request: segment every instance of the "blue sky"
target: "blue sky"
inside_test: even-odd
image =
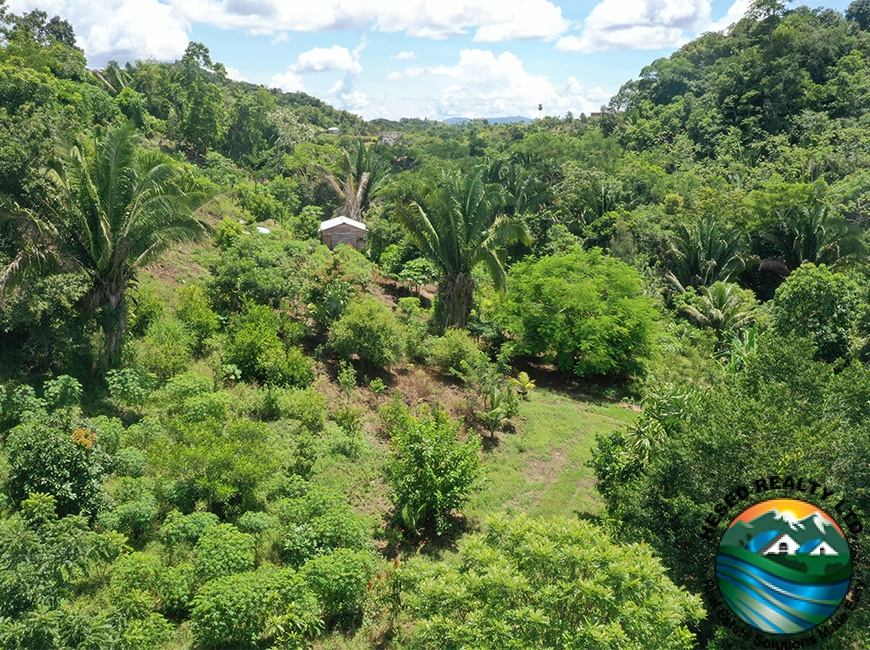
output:
[[[302,90],[331,104],[369,118],[427,117],[440,120],[452,116],[480,117],[557,115],[595,111],[646,65],[703,32],[725,28],[744,14],[750,0],[325,0],[8,0],[9,9],[18,13],[38,8],[71,21],[91,66],[100,67],[113,58],[121,62],[138,59],[176,60],[191,40],[204,43],[234,78],[290,91]],[[844,11],[850,0],[827,0],[823,6]]]

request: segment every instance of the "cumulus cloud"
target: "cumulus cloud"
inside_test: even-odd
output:
[[[304,83],[301,77],[293,72],[289,70],[284,73],[273,76],[269,84],[270,87],[278,88],[286,92],[305,92],[305,88]]]
[[[576,78],[570,77],[564,85],[556,87],[547,77],[529,73],[516,55],[506,51],[496,56],[492,51],[477,49],[465,49],[460,52],[458,64],[452,66],[414,67],[395,75],[394,80],[425,75],[446,80],[447,84],[437,95],[427,99],[428,111],[441,118],[460,115],[471,117],[494,117],[512,115],[534,116],[538,114],[537,106],[542,104],[547,115],[561,115],[571,111],[575,113],[595,111],[610,95],[600,88],[586,90]]]
[[[295,73],[316,72],[335,70],[343,70],[358,74],[363,71],[359,61],[359,53],[356,49],[352,52],[346,48],[338,45],[334,45],[329,48],[316,47],[303,53],[299,54],[297,61],[290,69]]]
[[[414,60],[417,56],[414,51],[402,51],[389,57],[394,60]]]
[[[340,2],[299,3],[282,0],[168,0],[192,22],[200,22],[227,29],[243,29],[257,33],[269,33],[280,30],[293,31],[320,31],[332,29],[364,29],[374,25],[376,29],[392,32],[402,31],[412,36],[439,38],[476,29],[475,38],[481,41],[496,41],[515,38],[554,39],[568,28],[568,22],[561,16],[561,9],[548,0],[438,0],[409,0],[400,3],[393,0],[344,0]]]
[[[230,79],[235,81],[246,82],[250,81],[239,70],[233,67],[227,66],[226,69],[226,76]]]
[[[602,0],[590,13],[584,21],[581,35],[570,35],[560,38],[556,46],[560,51],[578,51],[587,53],[612,49],[658,49],[668,47],[677,47],[689,41],[692,35],[710,26],[710,0]]]
[[[76,33],[77,43],[86,52],[90,65],[99,67],[114,59],[121,61],[152,57],[163,60],[176,59],[182,55],[189,41],[187,32],[191,24],[172,5],[153,0],[48,0],[11,0],[8,8],[15,13],[23,13],[38,8],[52,16],[59,15],[71,23]]]

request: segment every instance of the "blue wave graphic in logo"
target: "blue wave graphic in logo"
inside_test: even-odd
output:
[[[716,571],[723,597],[734,612],[753,627],[763,631],[778,634],[793,634],[814,628],[833,614],[847,593],[850,583],[849,579],[826,583],[819,577],[812,581],[800,583],[785,579],[727,552],[717,554]]]

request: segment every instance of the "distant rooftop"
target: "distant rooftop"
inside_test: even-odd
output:
[[[321,231],[340,225],[349,225],[363,230],[367,230],[366,226],[362,223],[344,216],[340,216],[332,219],[321,222],[319,230]]]

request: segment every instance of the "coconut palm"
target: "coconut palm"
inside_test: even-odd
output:
[[[471,271],[479,262],[484,265],[498,290],[504,290],[506,253],[504,246],[518,240],[530,245],[531,238],[525,225],[519,218],[503,215],[504,196],[501,187],[485,183],[486,170],[481,167],[462,179],[459,175],[444,175],[439,185],[427,187],[423,206],[416,202],[408,206],[400,206],[396,211],[396,219],[403,227],[411,240],[439,271],[439,323],[441,327],[465,327],[471,309],[475,284]]]
[[[346,216],[357,221],[362,221],[364,213],[379,188],[381,182],[389,171],[383,160],[362,143],[357,142],[351,152],[343,152],[344,161],[343,168],[344,176],[342,180],[319,166],[315,168],[323,180],[343,203],[337,211],[336,216]]]
[[[164,154],[137,147],[138,136],[132,126],[126,125],[108,130],[96,146],[95,156],[90,160],[82,143],[60,148],[58,161],[44,174],[51,191],[34,210],[13,205],[4,207],[3,214],[17,223],[23,247],[14,260],[0,273],[0,297],[29,272],[45,275],[60,271],[85,273],[92,287],[83,299],[82,309],[96,311],[105,336],[105,366],[117,362],[126,322],[126,291],[135,281],[137,272],[172,244],[197,239],[208,231],[206,225],[194,217],[193,212],[203,204],[205,196],[191,175]]]

